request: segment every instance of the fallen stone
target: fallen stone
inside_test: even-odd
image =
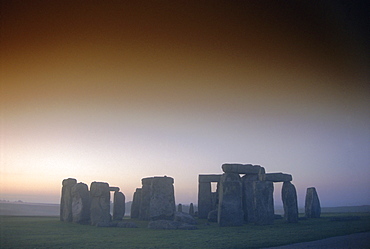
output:
[[[178,228],[181,224],[180,222],[168,220],[156,220],[154,221],[150,221],[148,225],[148,228],[151,229],[160,229],[171,230],[178,229]]]
[[[279,182],[288,182],[292,181],[292,175],[288,174],[280,173],[266,173],[265,175],[265,179],[266,181]]]
[[[218,209],[217,209],[210,211],[208,214],[207,220],[210,222],[217,222],[218,220]]]
[[[116,222],[98,222],[94,225],[97,227],[117,227],[118,223]]]
[[[197,222],[194,218],[194,217],[189,214],[182,212],[175,212],[174,219],[174,221],[181,222],[181,223],[185,223],[193,225],[196,225],[197,223]]]

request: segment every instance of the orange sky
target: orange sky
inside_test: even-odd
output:
[[[0,63],[1,67],[1,169],[0,199],[10,198],[57,202],[62,178],[73,177],[88,184],[97,179],[121,187],[129,200],[142,177],[167,174],[175,177],[176,200],[183,202],[196,202],[197,188],[197,174],[202,173],[219,173],[223,162],[236,162],[260,164],[268,171],[282,171],[293,174],[301,199],[306,187],[314,185],[323,189],[325,205],[368,204],[369,185],[365,176],[347,190],[341,182],[356,172],[369,172],[369,82],[366,40],[366,35],[361,28],[361,6],[343,6],[339,4],[303,4],[292,1],[224,2],[177,2],[127,3],[123,1],[65,3],[61,1],[3,1],[1,7]],[[349,201],[340,200],[337,189],[346,189]],[[362,193],[351,197],[350,191]]]

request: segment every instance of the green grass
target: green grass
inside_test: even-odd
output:
[[[296,224],[288,224],[281,220],[275,220],[275,224],[266,226],[257,226],[250,224],[239,227],[219,227],[214,223],[208,223],[204,220],[199,220],[198,230],[151,230],[146,228],[148,222],[134,220],[140,228],[106,228],[60,222],[58,217],[31,217],[9,216],[0,216],[0,248],[193,248],[255,248],[268,247],[321,239],[329,237],[349,234],[353,233],[370,231],[370,213],[337,213],[335,214],[325,214],[319,219],[302,220]],[[330,221],[330,217],[337,216],[347,216],[349,215],[361,216],[360,220],[340,221]]]

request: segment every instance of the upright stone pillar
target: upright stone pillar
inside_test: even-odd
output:
[[[274,214],[273,191],[273,182],[269,181],[256,181],[253,183],[254,193],[254,204],[255,224],[260,225],[262,225],[273,224],[274,218]]]
[[[190,215],[193,216],[194,216],[194,207],[193,203],[190,203],[189,212]]]
[[[178,210],[176,211],[181,212],[182,212],[182,204],[178,204]]]
[[[131,208],[131,218],[139,218],[140,209],[141,201],[141,193],[142,189],[141,188],[137,188],[134,194],[132,203]]]
[[[258,175],[256,174],[247,174],[242,177],[242,197],[243,203],[244,221],[247,223],[253,223],[255,222],[255,218],[254,207],[255,205],[254,200],[255,202],[254,193],[254,182],[258,180]]]
[[[123,219],[125,212],[125,196],[122,192],[116,191],[114,193],[113,213],[113,220],[117,220],[119,221]]]
[[[166,177],[154,177],[152,180],[149,211],[149,216],[150,220],[173,220],[176,209],[174,193],[174,188],[173,184],[174,182],[173,178],[164,176]]]
[[[72,195],[71,190],[72,192],[72,188],[77,182],[77,180],[72,178],[68,178],[63,180],[62,183],[61,204],[60,202],[60,219],[61,221],[72,222],[73,218],[72,217]]]
[[[321,212],[321,208],[320,203],[317,192],[314,186],[309,188],[307,188],[305,202],[305,216],[308,218],[320,218]]]
[[[239,226],[243,225],[244,221],[244,214],[242,208],[242,185],[241,180],[239,174],[235,173],[224,173],[221,178],[220,182],[218,216],[218,224],[221,226]]]
[[[151,192],[153,177],[148,177],[150,178],[143,178],[142,181],[141,202],[139,214],[139,219],[144,220],[148,220],[149,218],[149,214],[150,202]]]
[[[298,221],[298,210],[297,195],[295,186],[290,182],[284,182],[282,188],[282,199],[284,210],[284,219],[289,223],[297,223]]]
[[[110,210],[110,192],[108,183],[100,182],[92,182],[91,185],[90,189],[91,203],[91,210],[90,208],[91,216],[91,225],[96,225],[99,223],[109,223],[111,219]]]
[[[212,209],[212,204],[211,187],[211,183],[209,182],[199,182],[198,197],[198,217],[201,219],[206,219],[208,215],[208,214]]]
[[[71,220],[75,223],[84,224],[89,224],[90,222],[90,194],[88,190],[88,186],[86,184],[82,183],[78,183],[73,186],[71,190],[72,196],[72,214],[73,220]]]

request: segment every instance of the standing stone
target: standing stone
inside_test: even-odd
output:
[[[119,221],[123,219],[125,212],[125,196],[122,192],[116,191],[114,193],[113,213],[113,220]]]
[[[289,223],[297,223],[298,221],[298,210],[297,195],[295,186],[290,182],[284,182],[282,188],[282,199],[284,210],[284,219]]]
[[[88,190],[88,186],[86,184],[82,183],[78,183],[73,186],[71,190],[72,196],[72,212],[73,222],[75,223],[84,224],[88,224],[90,221],[90,194]]]
[[[274,220],[274,214],[273,191],[273,182],[269,181],[255,181],[254,183],[253,181],[254,197],[254,204],[255,224],[260,225],[272,224]]]
[[[194,216],[194,207],[193,203],[190,203],[189,212],[190,215]]]
[[[198,216],[200,219],[204,219],[207,218],[208,213],[212,210],[212,199],[211,186],[211,182],[199,182],[198,197]]]
[[[182,212],[182,204],[178,204],[178,212]]]
[[[242,185],[241,180],[239,174],[235,173],[224,173],[221,178],[220,183],[220,188],[219,192],[220,196],[219,198],[218,217],[218,224],[221,226],[240,226],[244,224],[243,220],[244,214],[242,208]]]
[[[152,180],[150,200],[149,216],[150,220],[173,220],[176,209],[174,193],[174,188],[173,184],[174,182],[173,178],[164,176],[166,177],[154,177]]]
[[[144,178],[143,177],[142,182],[141,201],[139,202],[141,203],[140,208],[139,215],[139,219],[144,220],[148,220],[149,218],[149,210],[150,206],[151,192],[153,177],[147,177],[149,178]]]
[[[111,218],[110,211],[110,194],[109,187],[108,183],[100,182],[92,182],[91,185],[90,189],[91,203],[91,210],[90,208],[91,216],[91,225],[96,225],[100,223],[106,224],[110,222]]]
[[[256,174],[247,174],[242,177],[242,199],[243,203],[244,221],[247,223],[254,223],[255,221],[254,206],[255,206],[254,201],[255,201],[254,194],[254,182],[258,180],[258,175]]]
[[[141,201],[141,193],[142,189],[141,188],[137,188],[134,194],[132,203],[131,208],[131,218],[139,218],[140,209]]]
[[[72,195],[71,191],[73,186],[77,183],[77,180],[72,178],[68,178],[63,180],[62,183],[61,204],[60,202],[60,220],[63,221],[72,222],[73,218],[72,217]]]
[[[311,188],[307,188],[306,194],[305,205],[305,216],[308,218],[320,218],[321,212],[321,208],[319,199],[315,187],[309,187]]]

